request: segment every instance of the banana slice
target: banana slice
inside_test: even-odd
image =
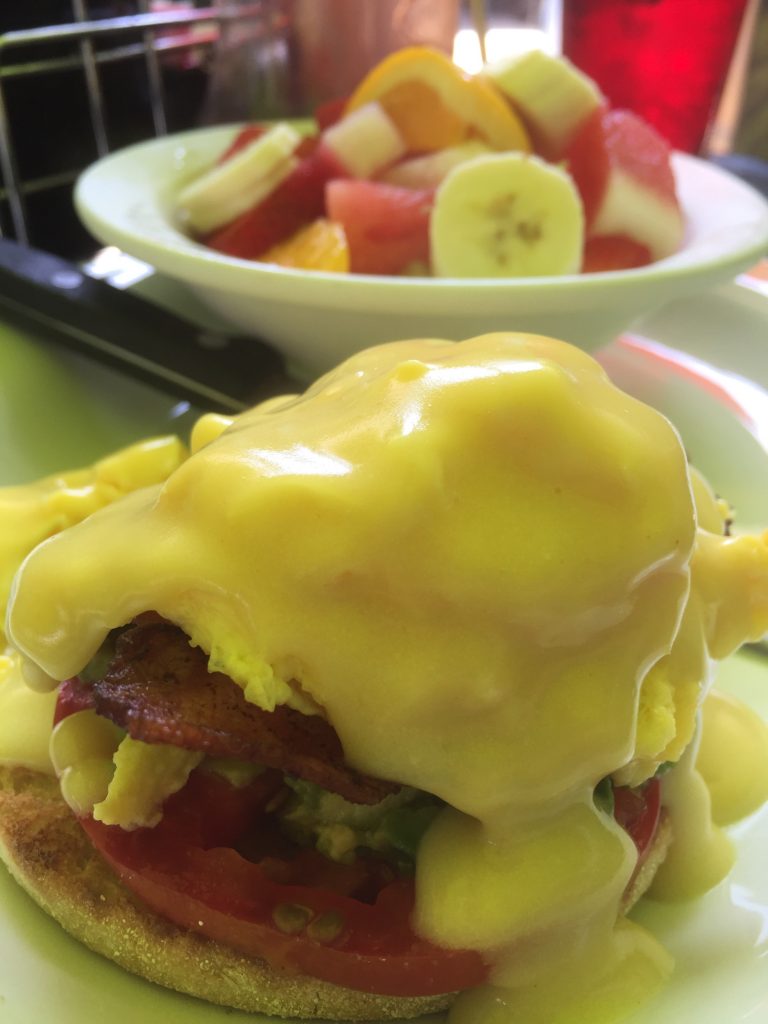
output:
[[[433,274],[444,277],[507,277],[560,275],[579,272],[582,256],[584,221],[582,204],[574,183],[567,173],[535,157],[517,153],[483,155],[460,165],[449,173],[437,191],[430,222],[430,242]]]
[[[293,154],[302,139],[299,133],[287,123],[279,123],[226,162],[213,168],[196,180],[181,192],[178,202],[181,217],[194,233],[205,234],[225,225],[265,198],[288,176],[298,163]]]

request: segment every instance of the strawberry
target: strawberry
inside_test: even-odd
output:
[[[301,160],[293,171],[267,197],[226,226],[207,237],[204,242],[212,248],[227,255],[245,259],[259,259],[269,248],[288,238],[305,225],[323,215],[325,186],[328,181],[344,174],[344,170],[334,155],[325,147],[319,144],[310,155]]]

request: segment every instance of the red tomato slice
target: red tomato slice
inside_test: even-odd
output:
[[[233,847],[242,837],[241,825],[252,831],[262,813],[272,780],[261,778],[241,792],[222,780],[197,771],[183,791],[167,800],[163,820],[156,828],[128,832],[84,818],[82,825],[89,837],[126,886],[155,911],[177,923],[280,968],[308,975],[359,990],[388,995],[428,995],[454,991],[482,983],[488,970],[477,952],[441,949],[415,936],[409,923],[413,907],[413,882],[405,880],[388,881],[369,903],[350,894],[364,889],[371,871],[364,862],[349,867],[330,863],[313,851],[304,851],[291,861],[270,856],[257,862],[247,859]]]
[[[414,935],[410,922],[414,903],[413,881],[393,878],[389,868],[374,859],[346,866],[328,861],[314,850],[286,851],[285,841],[275,830],[267,808],[284,783],[279,772],[266,770],[248,785],[237,789],[220,777],[200,770],[193,772],[185,788],[165,801],[163,820],[154,828],[128,831],[81,818],[82,828],[124,884],[155,912],[180,925],[284,970],[302,973],[357,990],[386,995],[432,995],[472,988],[488,979],[488,967],[476,951],[442,949]],[[660,785],[655,778],[640,789],[617,788],[614,793],[616,818],[637,844],[640,863],[650,847],[660,817]],[[55,721],[90,706],[86,686],[76,679],[62,683]]]
[[[429,259],[429,216],[434,197],[434,189],[408,189],[371,181],[370,180],[332,180],[326,187],[326,209],[328,218],[343,225],[350,251],[350,270],[356,273],[393,275],[401,273],[409,264],[420,263],[427,264]]]
[[[628,787],[615,787],[614,792],[614,816],[619,825],[627,831],[638,849],[638,864],[642,863],[651,848],[660,821],[661,809],[661,786],[658,778],[652,778],[641,787],[633,789]]]
[[[57,697],[57,701],[54,714],[53,725],[57,724],[63,719],[74,713],[91,708],[94,704],[92,692],[90,685],[84,682],[78,677],[74,677],[61,683]]]
[[[325,147],[312,140],[305,148],[312,148],[311,152],[302,159],[292,173],[277,186],[264,200],[221,229],[208,236],[205,241],[210,247],[228,255],[245,259],[257,259],[274,245],[288,238],[302,227],[321,216],[324,211],[324,190],[327,182],[345,173],[335,156]]]

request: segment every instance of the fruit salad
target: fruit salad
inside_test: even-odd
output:
[[[178,215],[188,231],[202,243],[228,256],[295,268],[357,274],[500,278],[560,275],[636,268],[673,254],[682,244],[685,222],[677,197],[668,143],[631,111],[613,109],[593,81],[566,60],[536,50],[486,66],[479,75],[467,76],[446,56],[429,48],[409,47],[387,57],[372,70],[349,97],[320,107],[309,135],[288,123],[250,125],[242,129],[212,168],[186,187],[178,198]]]

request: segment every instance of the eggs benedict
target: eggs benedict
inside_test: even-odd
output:
[[[89,945],[152,980],[230,1005],[281,1015],[346,1019],[413,1016],[450,1005],[453,1022],[607,1021],[632,1008],[664,981],[672,964],[658,943],[624,914],[651,881],[661,894],[681,891],[695,841],[698,892],[716,883],[730,868],[730,844],[711,822],[705,781],[696,766],[697,728],[714,661],[768,629],[768,545],[765,538],[727,536],[728,509],[688,465],[679,437],[663,416],[618,390],[590,355],[536,335],[493,334],[462,342],[397,342],[357,354],[301,395],[275,398],[236,418],[203,417],[192,434],[192,454],[161,483],[138,489],[34,549],[15,576],[6,626],[14,651],[57,691],[49,754],[60,787],[11,763],[1,773],[0,844],[9,867],[46,908]],[[768,795],[757,787],[747,811]]]

